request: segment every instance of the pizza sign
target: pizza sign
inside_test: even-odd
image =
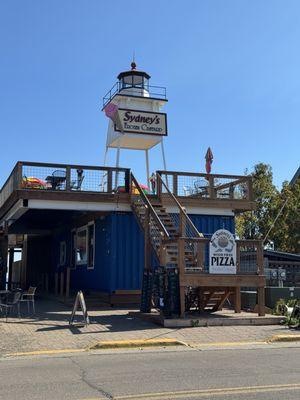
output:
[[[224,229],[220,229],[215,232],[212,237],[210,242],[209,249],[209,272],[212,274],[236,274],[236,244],[235,239],[232,233]]]

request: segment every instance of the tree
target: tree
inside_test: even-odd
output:
[[[300,181],[291,187],[288,182],[284,182],[280,191],[276,189],[273,183],[272,167],[263,163],[260,163],[254,166],[254,171],[251,173],[253,181],[253,192],[256,205],[256,209],[251,212],[246,212],[240,215],[236,219],[236,228],[238,236],[242,239],[264,239],[270,228],[271,228],[267,238],[266,243],[273,241],[276,250],[299,253],[300,251]],[[285,206],[273,227],[271,227],[283,205]]]
[[[240,238],[251,239],[261,239],[266,234],[272,223],[272,216],[275,212],[275,205],[278,192],[273,184],[273,180],[272,167],[266,164],[260,163],[254,166],[254,171],[251,173],[253,185],[253,193],[256,204],[256,209],[253,211],[246,212],[237,217],[236,223],[237,227],[237,233]]]
[[[284,207],[272,230],[271,231],[269,237],[274,241],[276,248],[284,251],[296,253],[300,253],[300,181],[299,181],[291,187],[287,181],[283,183],[277,207],[279,212],[284,204]]]

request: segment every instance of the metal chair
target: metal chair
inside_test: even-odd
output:
[[[201,195],[203,197],[207,197],[208,195],[208,182],[204,179],[199,179],[194,182],[195,194]]]
[[[56,170],[54,171],[53,171],[52,175],[47,177],[46,180],[51,186],[52,189],[55,190],[62,190],[65,188],[66,178],[66,171],[64,170]]]
[[[192,187],[188,186],[183,186],[184,196],[191,196],[193,195],[193,191]]]
[[[3,307],[5,309],[5,313],[6,321],[7,323],[7,318],[9,314],[9,313],[13,308],[17,307],[18,311],[18,316],[20,319],[20,301],[22,296],[22,292],[20,291],[14,291],[7,296],[7,299],[6,303],[0,303],[0,308],[2,312]]]
[[[30,286],[27,292],[22,293],[22,295],[20,301],[21,302],[27,302],[28,311],[28,315],[30,312],[30,302],[32,305],[33,314],[35,314],[35,294],[37,287],[32,287]]]

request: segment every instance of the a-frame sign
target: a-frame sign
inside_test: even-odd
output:
[[[78,309],[79,304],[83,315],[83,317],[85,326],[87,326],[90,322],[89,323],[89,318],[85,301],[82,291],[78,291],[74,304],[71,316],[69,323],[70,325],[74,323],[74,320],[77,309],[78,311]]]

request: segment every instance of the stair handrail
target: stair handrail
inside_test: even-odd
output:
[[[175,203],[179,209],[180,217],[180,219],[182,214],[183,214],[185,219],[190,226],[194,232],[195,237],[203,238],[205,236],[201,233],[200,233],[186,212],[186,211],[176,197],[170,190],[166,184],[163,180],[162,177],[159,172],[156,173],[157,179],[159,179],[161,184],[165,189],[167,193]],[[158,194],[161,196],[162,193]]]
[[[131,174],[131,183],[133,182],[136,190],[137,189],[139,193],[139,194],[143,200],[144,204],[147,205],[150,214],[158,225],[161,231],[165,237],[165,239],[169,239],[170,237],[169,233],[168,232],[163,224],[160,219],[146,195],[138,182],[132,173]],[[133,191],[131,189],[131,196]]]

